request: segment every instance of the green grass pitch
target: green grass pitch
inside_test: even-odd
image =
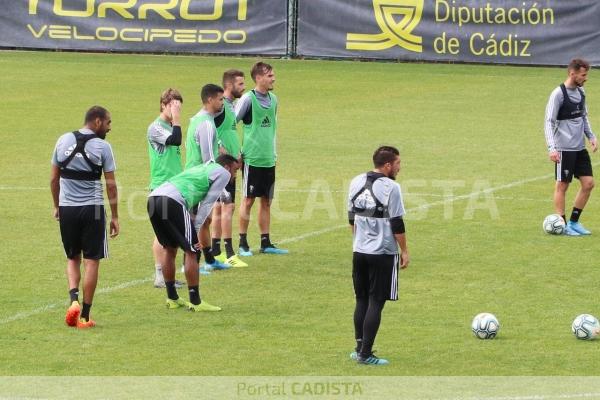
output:
[[[0,237],[2,241],[0,277],[0,375],[591,375],[600,371],[599,343],[578,341],[570,333],[570,322],[580,313],[600,314],[598,299],[600,276],[596,236],[600,234],[599,193],[594,193],[581,219],[596,235],[579,238],[553,237],[542,233],[541,220],[552,211],[552,166],[546,157],[543,129],[544,108],[550,91],[564,80],[566,69],[493,66],[272,60],[277,78],[274,91],[280,98],[278,144],[278,182],[272,222],[272,239],[292,252],[287,256],[256,256],[248,260],[251,268],[215,273],[201,280],[203,298],[224,308],[221,313],[197,314],[164,308],[165,291],[152,288],[151,228],[145,213],[148,160],[145,128],[157,116],[159,94],[167,87],[179,88],[184,98],[184,121],[200,109],[199,90],[207,82],[219,83],[223,70],[236,67],[247,72],[256,59],[1,51],[0,60],[2,87],[2,156],[0,160]],[[48,182],[52,149],[59,134],[79,128],[88,106],[102,104],[112,112],[113,129],[107,137],[114,149],[120,193],[121,235],[110,243],[111,258],[101,263],[99,286],[92,313],[99,327],[87,332],[65,327],[63,319],[68,298],[58,226],[51,216],[52,206]],[[354,345],[352,320],[351,243],[344,204],[346,185],[353,176],[370,168],[373,149],[382,144],[393,144],[401,149],[402,167],[399,179],[405,193],[408,241],[412,262],[400,275],[400,301],[387,303],[375,349],[392,364],[381,368],[360,367],[347,357]],[[483,311],[495,313],[503,328],[493,341],[476,340],[469,329],[472,316]],[[600,80],[597,71],[591,71],[587,93],[592,126],[600,128]],[[248,238],[252,246],[258,245],[255,209]]]

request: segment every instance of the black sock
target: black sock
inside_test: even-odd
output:
[[[78,297],[79,293],[79,289],[77,288],[72,288],[74,289],[70,289],[69,293],[70,297],[70,301],[72,302],[77,301],[77,302],[79,301]]]
[[[213,238],[212,241],[211,251],[213,255],[213,256],[217,256],[221,254],[221,248],[220,243],[221,239],[219,238]]]
[[[168,298],[172,300],[177,300],[179,297],[175,287],[175,281],[165,281],[165,284]]]
[[[206,247],[202,249],[202,252],[204,255],[206,263],[211,264],[215,263],[215,259],[211,251],[210,247]]]
[[[570,219],[570,221],[574,222],[578,222],[580,216],[583,210],[578,208],[576,208],[574,207],[571,214]]]
[[[199,291],[199,286],[197,285],[195,286],[190,286],[189,289],[189,297],[190,301],[193,305],[197,305],[201,303]]]
[[[225,238],[224,241],[224,245],[226,253],[227,258],[229,258],[236,254],[235,253],[233,250],[232,239],[233,238]]]
[[[269,234],[268,233],[266,234],[261,234],[261,248],[263,248],[272,247],[272,243],[271,245]]]
[[[249,249],[249,246],[247,240],[247,235],[245,232],[244,234],[240,233],[239,236],[239,246],[240,248]]]
[[[90,311],[92,304],[88,304],[84,302],[83,305],[81,313],[81,318],[84,319],[86,320],[84,321],[89,321],[90,318],[89,317]]]
[[[565,223],[567,223],[566,216],[565,215],[561,215],[562,218]]]

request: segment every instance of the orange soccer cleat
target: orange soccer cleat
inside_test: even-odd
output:
[[[95,327],[96,324],[94,320],[85,321],[85,319],[79,319],[77,322],[77,328],[80,329],[86,329]]]
[[[65,322],[68,326],[73,327],[77,326],[78,321],[80,313],[80,306],[78,302],[77,301],[73,301],[67,310],[65,318]]]

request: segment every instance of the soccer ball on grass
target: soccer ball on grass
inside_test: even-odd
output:
[[[600,333],[600,323],[597,318],[592,315],[588,314],[581,314],[575,318],[572,324],[572,331],[577,339],[586,340],[592,340],[596,338]]]
[[[495,338],[500,328],[500,325],[497,318],[493,314],[489,313],[480,313],[474,317],[471,327],[474,334],[477,338],[482,339],[491,339]]]
[[[546,217],[543,222],[542,226],[544,231],[549,234],[559,235],[563,234],[566,226],[565,222],[561,216],[557,214],[551,214]]]

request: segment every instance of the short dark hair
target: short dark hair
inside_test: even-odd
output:
[[[251,70],[251,74],[252,80],[256,82],[256,76],[259,75],[263,75],[267,73],[273,69],[271,65],[268,64],[261,61],[255,63],[252,68]]]
[[[227,83],[233,83],[237,77],[245,77],[244,72],[234,69],[230,69],[226,71],[225,71],[223,75],[222,82],[223,87],[225,87]]]
[[[373,163],[376,168],[382,167],[387,163],[394,162],[399,155],[399,151],[395,147],[389,146],[381,146],[374,152],[373,157]]]
[[[175,89],[171,88],[167,88],[161,95],[160,104],[161,102],[161,107],[160,111],[162,112],[162,106],[166,106],[167,105],[173,100],[178,100],[182,103],[183,103],[183,99],[179,91]]]
[[[572,60],[571,61],[568,66],[568,70],[571,71],[571,70],[578,71],[582,68],[583,68],[587,71],[589,71],[590,67],[590,63],[583,59],[577,58],[576,58]]]
[[[201,90],[201,99],[203,103],[204,103],[208,102],[208,99],[214,97],[219,93],[223,93],[224,92],[223,88],[217,85],[213,84],[206,84]]]
[[[85,115],[85,119],[84,123],[86,124],[94,121],[98,118],[102,119],[100,120],[105,120],[110,112],[108,110],[101,106],[96,105],[92,107],[87,111]]]
[[[238,161],[236,158],[229,154],[220,154],[216,159],[216,163],[220,164],[222,166],[226,166],[226,165],[230,166],[234,163],[237,163]]]

